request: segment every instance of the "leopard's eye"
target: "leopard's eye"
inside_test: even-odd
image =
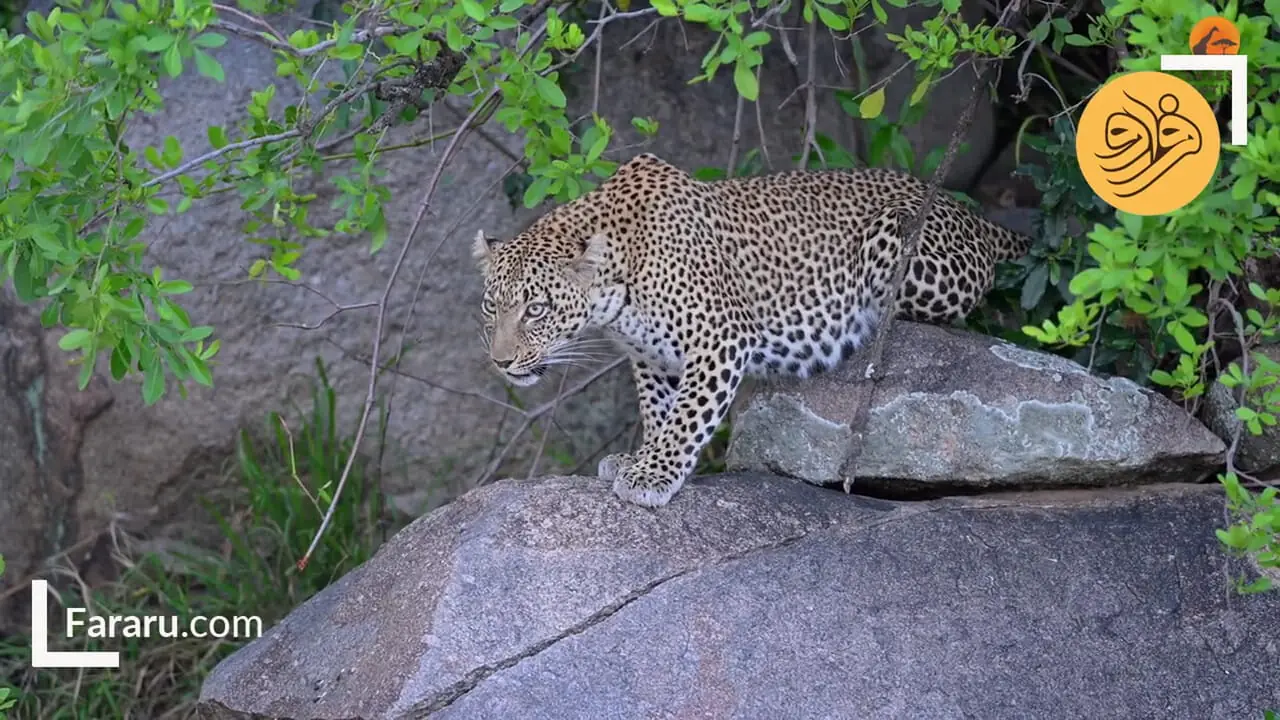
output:
[[[487,297],[482,300],[482,312],[484,315],[491,316],[495,314],[496,309],[494,303]]]
[[[534,320],[544,316],[548,308],[545,302],[535,302],[529,304],[526,308],[525,313],[525,317],[530,320]]]

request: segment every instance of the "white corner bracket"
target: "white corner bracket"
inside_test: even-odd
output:
[[[1245,146],[1247,142],[1247,55],[1161,55],[1161,71],[1225,71],[1231,74],[1230,102],[1231,114],[1229,123],[1230,129],[1230,140],[1228,144],[1234,146]]]
[[[48,584],[46,580],[34,579],[31,586],[31,616],[32,632],[31,636],[32,668],[120,668],[120,653],[116,651],[48,651]]]

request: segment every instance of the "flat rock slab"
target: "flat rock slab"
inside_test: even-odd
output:
[[[1156,481],[1200,481],[1222,465],[1226,445],[1213,432],[1167,399],[1124,378],[1099,378],[1077,363],[1050,354],[1028,350],[988,336],[956,329],[901,321],[894,323],[875,387],[861,457],[851,460],[860,439],[852,426],[865,387],[856,378],[862,363],[854,359],[829,372],[804,380],[785,380],[763,384],[750,398],[735,420],[726,462],[729,470],[768,472],[824,485],[841,484],[850,476],[873,485],[971,487],[1101,486]]]
[[[1221,553],[1212,532],[1222,519],[1223,501],[1214,486],[1153,486],[1131,490],[1063,491],[903,504],[853,497],[771,476],[727,475],[695,480],[668,507],[656,512],[622,504],[594,477],[505,482],[474,491],[401,530],[373,559],[306,603],[262,637],[220,663],[203,686],[199,706],[204,718],[403,718],[609,720],[669,718],[1084,718],[1261,718],[1263,709],[1280,707],[1280,594],[1241,596],[1231,583],[1244,568]]]

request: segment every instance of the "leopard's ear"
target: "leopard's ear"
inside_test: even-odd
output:
[[[496,239],[488,238],[485,234],[483,230],[478,230],[473,242],[472,254],[474,259],[479,267],[483,271],[487,271],[492,250],[497,243]]]
[[[583,287],[589,286],[596,278],[607,258],[608,246],[608,237],[603,234],[597,234],[587,238],[583,241],[580,255],[569,263],[569,272],[572,279]]]

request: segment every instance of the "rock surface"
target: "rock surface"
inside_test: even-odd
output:
[[[1216,381],[1206,394],[1201,416],[1209,427],[1229,445],[1238,428],[1241,434],[1235,462],[1242,471],[1271,478],[1280,478],[1280,429],[1264,426],[1262,435],[1252,435],[1234,414],[1239,405],[1235,397],[1235,391]],[[1260,346],[1256,351],[1276,362],[1280,362],[1280,344]]]
[[[666,508],[656,513],[620,503],[594,478],[567,478],[501,483],[476,490],[406,527],[370,561],[300,607],[262,637],[220,663],[203,686],[199,710],[206,719],[525,718],[963,718],[1260,718],[1262,709],[1280,705],[1274,669],[1280,660],[1280,595],[1238,596],[1229,584],[1241,567],[1221,553],[1211,532],[1221,521],[1222,499],[1214,486],[1151,486],[1138,490],[1065,491],[908,503],[869,500],[767,476],[730,475],[696,479]]]
[[[1124,484],[1157,480],[1195,482],[1209,475],[1222,462],[1225,445],[1211,431],[1165,398],[1122,378],[1100,379],[1075,362],[962,330],[897,321],[885,349],[881,378],[875,388],[864,447],[852,474],[857,482],[899,490],[934,487],[1069,486]],[[862,390],[853,379],[862,364],[856,357],[829,373],[802,381],[788,380],[761,385],[736,418],[726,460],[728,469],[771,472],[819,484],[841,484],[850,473],[848,462],[858,439],[851,425]]]

